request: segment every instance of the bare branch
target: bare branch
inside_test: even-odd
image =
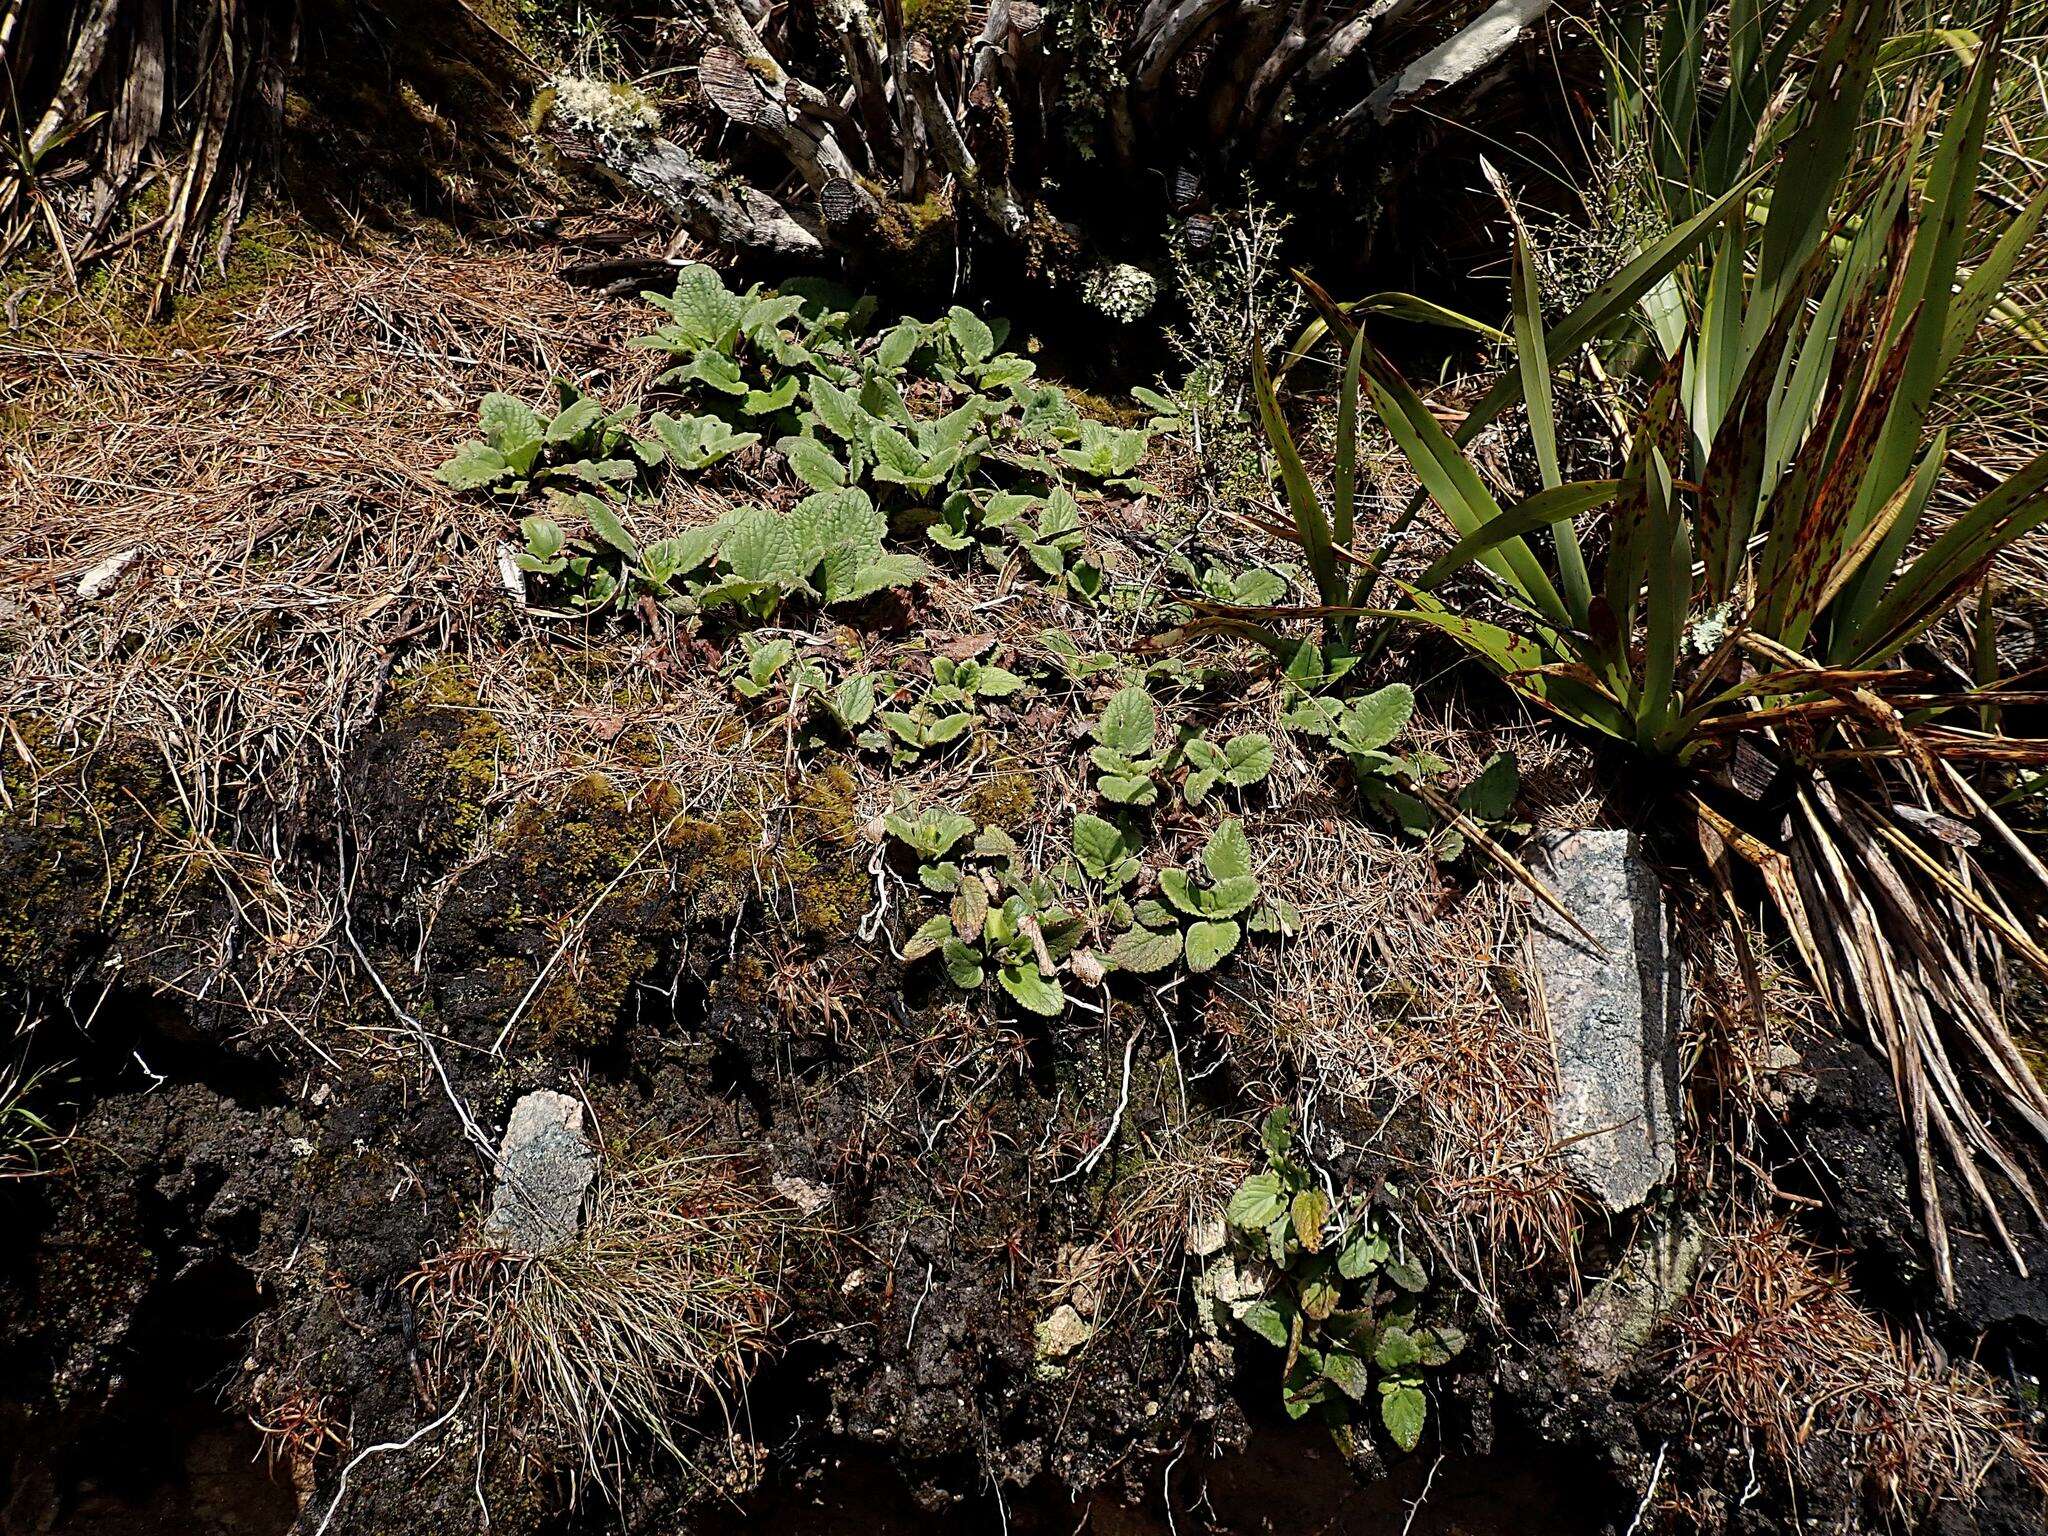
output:
[[[905,51],[909,85],[927,133],[939,157],[980,211],[1006,238],[1018,239],[1029,226],[1029,213],[1008,184],[985,175],[976,162],[951,111],[939,93],[929,40],[921,36],[912,36]]]

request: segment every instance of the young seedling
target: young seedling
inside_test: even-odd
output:
[[[1024,686],[1023,678],[993,663],[937,657],[932,664],[932,679],[909,709],[881,709],[878,719],[889,738],[894,738],[893,755],[897,763],[908,763],[963,738],[974,725],[980,701],[1011,697]]]
[[[1232,818],[1219,825],[1202,851],[1200,876],[1176,867],[1162,871],[1158,880],[1163,900],[1148,898],[1132,903],[1132,925],[1110,946],[1109,959],[1120,969],[1141,974],[1157,973],[1181,959],[1192,974],[1209,972],[1237,948],[1247,927],[1259,933],[1292,933],[1299,925],[1299,914],[1290,902],[1262,899],[1261,887],[1253,872],[1250,845],[1239,820]]]
[[[1182,787],[1186,804],[1198,808],[1219,784],[1243,790],[1265,781],[1273,767],[1274,753],[1270,739],[1262,733],[1248,733],[1233,736],[1221,748],[1202,735],[1186,740],[1183,749],[1190,768]]]
[[[524,402],[503,393],[487,394],[478,411],[482,439],[466,442],[435,471],[438,479],[456,490],[490,489],[494,493],[516,497],[537,485],[563,480],[576,480],[597,489],[617,491],[634,483],[640,471],[633,458],[623,456],[629,447],[640,451],[641,462],[655,462],[626,430],[636,411],[606,412],[599,401],[558,380],[559,409],[545,420]]]
[[[1157,710],[1147,690],[1136,685],[1124,687],[1110,698],[1094,728],[1096,743],[1089,756],[1100,774],[1096,787],[1105,799],[1116,805],[1146,808],[1157,804],[1160,790],[1155,776],[1166,763],[1165,755],[1154,754],[1157,737]]]

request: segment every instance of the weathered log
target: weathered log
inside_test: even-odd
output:
[[[723,174],[720,169],[667,138],[572,133],[574,147],[635,188],[670,209],[698,237],[724,247],[792,261],[811,261],[823,256],[827,244],[818,230],[765,193]]]
[[[1491,70],[1539,24],[1552,7],[1553,0],[1499,0],[1487,12],[1375,90],[1363,105],[1382,124],[1394,114],[1455,86],[1464,85]]]

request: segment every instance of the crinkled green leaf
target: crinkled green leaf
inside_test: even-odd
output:
[[[1018,1003],[1031,1012],[1050,1017],[1063,1013],[1066,1007],[1066,996],[1057,981],[1043,976],[1034,963],[1006,965],[999,970],[998,979],[1004,990]]]
[[[499,450],[479,441],[470,441],[459,446],[454,455],[440,465],[435,476],[457,491],[478,489],[505,479],[511,472],[508,462]]]
[[[1189,971],[1200,974],[1211,970],[1236,948],[1242,935],[1239,925],[1235,920],[1214,921],[1204,920],[1190,924],[1185,936],[1185,952]]]
[[[941,914],[927,919],[904,945],[903,957],[909,963],[938,952],[953,936],[953,928],[948,916]]]
[[[1177,927],[1160,930],[1134,926],[1119,936],[1110,947],[1109,958],[1118,968],[1137,974],[1152,974],[1171,966],[1182,955],[1183,939]]]
[[[1269,1223],[1289,1212],[1289,1195],[1279,1174],[1271,1171],[1264,1171],[1248,1176],[1234,1193],[1224,1213],[1230,1225],[1246,1231],[1263,1230]]]
[[[1419,1444],[1426,1417],[1426,1400],[1418,1387],[1404,1383],[1395,1384],[1382,1382],[1381,1418],[1391,1438],[1403,1451],[1412,1451]]]

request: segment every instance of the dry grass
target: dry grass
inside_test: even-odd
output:
[[[1924,1517],[1935,1505],[1971,1498],[1996,1462],[2006,1458],[2048,1500],[2048,1457],[1986,1375],[1969,1361],[1944,1363],[1933,1346],[1897,1336],[1857,1301],[1843,1277],[1795,1237],[1782,1217],[1733,1221],[1712,1237],[1712,1255],[1697,1290],[1678,1318],[1674,1376],[1702,1416],[1717,1419],[1802,1477],[1833,1482],[1844,1468],[1884,1513],[1908,1521]]]
[[[586,379],[610,363],[619,322],[530,254],[403,244],[302,250],[280,271],[206,296],[169,328],[135,326],[116,300],[76,296],[44,302],[0,343],[0,587],[0,711],[25,762],[19,731],[33,718],[45,743],[43,792],[61,792],[72,771],[109,741],[151,745],[165,763],[182,810],[188,856],[228,891],[242,932],[220,935],[222,953],[189,969],[239,988],[244,1008],[256,1015],[334,964],[335,897],[278,852],[280,831],[320,797],[406,650],[463,646],[490,585],[496,514],[452,498],[426,474],[470,419],[475,395],[499,382],[538,394],[550,373]],[[79,595],[82,576],[127,560],[97,599]]]
[[[767,1353],[781,1309],[777,1294],[781,1247],[801,1223],[736,1160],[674,1139],[637,1133],[614,1141],[586,1201],[584,1226],[574,1243],[537,1255],[512,1255],[484,1248],[457,1249],[429,1261],[410,1281],[442,1350],[457,1342],[479,1348],[477,1370],[503,1408],[497,1419],[520,1437],[573,1450],[589,1480],[614,1492],[638,1447],[651,1443],[684,1466],[696,1466],[705,1438],[692,1419],[715,1407],[725,1430],[717,1443],[729,1445],[744,1419],[741,1395],[755,1364]]]

